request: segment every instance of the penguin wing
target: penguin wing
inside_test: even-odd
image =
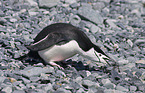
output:
[[[31,46],[26,46],[29,50],[36,51],[44,50],[45,49],[50,47],[54,45],[61,45],[69,41],[65,36],[60,33],[51,33],[49,34],[44,38],[40,40],[37,42],[33,41],[36,43],[29,45]]]

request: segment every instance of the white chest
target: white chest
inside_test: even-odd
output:
[[[71,41],[63,45],[55,45],[44,50],[38,51],[38,53],[46,62],[55,61],[60,61],[68,58],[73,56],[78,53],[79,47],[78,43],[74,40]]]

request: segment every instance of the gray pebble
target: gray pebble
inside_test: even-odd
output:
[[[80,88],[80,89],[75,92],[77,93],[85,93],[84,89],[82,88]]]
[[[34,0],[25,0],[28,2],[30,2],[28,3],[32,6],[36,6],[34,7],[38,6],[38,3]]]
[[[26,28],[31,28],[30,24],[26,22],[27,23],[23,23]]]
[[[78,15],[74,15],[70,17],[70,20],[71,24],[77,26],[80,22],[81,20],[79,16]]]
[[[14,22],[12,23],[17,22],[17,19],[13,18],[10,18],[10,22]]]
[[[129,61],[124,59],[121,59],[118,61],[119,65],[124,65],[129,63]]]
[[[90,28],[90,31],[95,34],[98,32],[101,32],[101,30],[98,26],[94,25],[93,24]]]
[[[49,83],[44,87],[42,88],[46,91],[47,91],[52,89],[52,85],[53,84]]]
[[[80,7],[78,11],[78,14],[83,17],[91,21],[92,22],[96,23],[97,24],[102,24],[103,23],[103,19],[101,15],[100,15],[98,11],[96,11],[91,8],[83,6],[84,7]],[[97,16],[97,17],[96,18],[96,16]]]
[[[122,86],[118,85],[117,84],[116,89],[123,92],[128,92],[130,90]]]
[[[123,92],[119,90],[111,89],[106,89],[105,88],[104,93],[125,93],[127,92]],[[98,91],[98,93],[99,93],[99,92]]]
[[[30,77],[30,81],[34,82],[38,82],[36,81],[40,80],[40,77]]]
[[[91,80],[83,80],[82,85],[87,88],[88,87],[95,86],[96,88],[100,86],[98,83],[90,81]]]
[[[15,90],[11,93],[25,93],[25,91],[21,90]]]
[[[12,93],[12,87],[11,87],[8,86],[4,88],[0,91],[7,93]]]
[[[1,76],[0,79],[0,83],[3,83],[6,78],[6,77]]]
[[[71,91],[63,89],[64,88],[60,88],[58,89],[53,93],[73,93]]]
[[[95,10],[99,10],[99,11],[105,7],[105,4],[102,2],[95,2],[97,3],[93,4],[93,9]]]
[[[39,2],[38,0],[39,4],[40,7],[49,8],[55,6],[61,1],[59,0],[39,0]]]
[[[50,67],[40,68],[42,67],[34,67],[28,70],[23,70],[22,69],[21,74],[28,77],[35,76],[37,76],[41,74],[42,73],[52,73],[54,70],[54,68]]]
[[[137,89],[137,87],[135,86],[130,86],[130,91],[136,91]]]
[[[59,70],[57,70],[56,75],[66,77],[65,73],[63,71]]]
[[[133,43],[138,44],[145,43],[145,39],[138,39]]]
[[[65,0],[65,3],[72,4],[77,2],[77,0]]]
[[[103,86],[106,87],[108,89],[113,89],[117,86],[113,83],[108,83]]]

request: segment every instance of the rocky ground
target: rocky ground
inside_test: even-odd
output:
[[[1,0],[0,3],[0,89],[1,93],[145,93],[145,0]],[[118,62],[119,66],[120,72],[116,69],[107,65],[101,67],[95,63],[85,59],[81,56],[77,55],[67,61],[69,63],[73,65],[63,67],[64,70],[54,67],[47,65],[45,66],[41,63],[33,64],[25,63],[20,60],[17,60],[17,58],[24,55],[28,53],[27,48],[23,45],[28,45],[33,42],[33,40],[38,33],[46,26],[53,23],[57,23],[58,22],[70,23],[80,28],[89,36],[93,43],[97,44],[99,46],[112,58]]]

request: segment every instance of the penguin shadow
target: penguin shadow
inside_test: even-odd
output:
[[[122,82],[122,80],[123,80],[121,75],[119,74],[120,70],[119,72],[117,65],[116,67],[115,64],[112,66],[108,65],[102,66],[97,66],[99,67],[96,66],[90,67],[88,63],[88,65],[84,65],[82,61],[76,62],[78,61],[73,61],[70,59],[71,60],[57,62],[57,64],[61,66],[61,67],[65,69],[62,70],[68,70],[70,68],[75,68],[78,72],[81,71],[87,70],[91,72],[94,71],[97,73],[104,73],[108,74],[111,79],[112,77],[112,82],[116,83],[117,84],[118,82]],[[22,61],[25,66],[32,65],[32,66],[36,66],[40,63],[44,63],[43,64],[42,66],[46,66],[50,64],[45,63],[41,58],[36,58],[38,59],[30,58],[30,57]],[[58,67],[57,69],[59,69]]]
[[[60,67],[64,68],[64,70],[70,67],[74,67],[77,71],[86,70],[91,71],[102,72],[107,73],[111,73],[112,70],[117,70],[115,71],[120,72],[117,68],[119,67],[115,64],[114,64],[111,66],[107,65],[101,66],[96,66],[90,67],[88,63],[88,65],[84,65],[82,61],[78,61],[77,63],[77,61],[73,61],[70,59],[66,61],[62,61],[56,62],[59,66],[60,64]],[[35,58],[31,57],[33,58],[29,57],[27,58],[26,56],[25,59],[21,58],[24,60],[21,60],[25,66],[29,65],[33,66],[37,66],[37,64],[41,63],[45,66],[49,65],[52,66],[44,61],[44,60],[37,56],[37,58]]]
[[[92,71],[96,71],[100,72],[109,73],[113,70],[117,70],[119,73],[119,70],[118,70],[116,65],[114,63],[113,66],[110,67],[109,65],[100,66],[96,66],[90,67],[88,63],[88,65],[84,65],[82,61],[78,61],[77,63],[77,61],[73,61],[70,59],[66,61],[62,61],[58,62],[58,66],[59,65],[64,68],[64,70],[70,67],[74,67],[77,71],[85,70]]]

